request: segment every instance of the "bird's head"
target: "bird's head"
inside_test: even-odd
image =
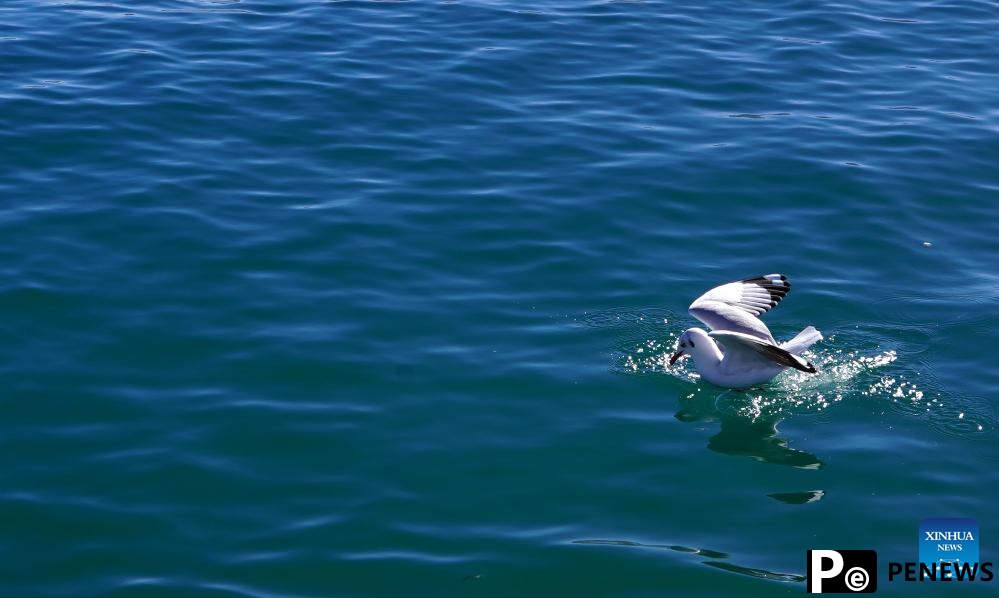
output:
[[[681,357],[687,354],[693,355],[696,359],[699,354],[708,354],[714,342],[705,330],[696,327],[688,329],[682,333],[678,340],[676,352],[670,358],[669,363],[671,366]]]

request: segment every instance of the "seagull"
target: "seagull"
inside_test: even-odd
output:
[[[767,327],[758,317],[780,303],[790,289],[790,283],[783,274],[769,274],[732,282],[713,288],[696,299],[689,307],[689,313],[710,328],[711,333],[696,327],[688,329],[680,336],[676,352],[670,357],[670,367],[684,354],[693,356],[695,367],[703,379],[713,384],[728,388],[743,388],[766,383],[786,369],[791,368],[814,374],[817,368],[799,355],[824,337],[812,326],[808,326],[789,341],[778,344]]]

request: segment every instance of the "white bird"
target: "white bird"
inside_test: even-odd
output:
[[[671,367],[683,354],[692,355],[697,370],[706,381],[726,388],[743,388],[767,382],[786,369],[793,368],[813,374],[817,371],[811,363],[800,357],[801,353],[824,337],[812,326],[808,326],[792,339],[778,345],[768,328],[758,317],[777,305],[791,289],[786,276],[779,274],[770,274],[724,284],[708,291],[694,301],[689,308],[689,313],[709,327],[711,332],[696,327],[686,330],[679,338],[677,350],[670,358]]]

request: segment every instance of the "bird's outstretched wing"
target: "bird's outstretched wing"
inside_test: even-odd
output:
[[[779,274],[769,274],[728,283],[714,288],[696,299],[689,307],[689,313],[713,330],[740,332],[776,344],[770,331],[758,317],[777,305],[790,290],[790,284],[786,276]]]
[[[815,373],[816,369],[810,362],[779,347],[774,344],[749,335],[738,332],[724,331],[713,331],[708,334],[724,346],[726,359],[729,368],[748,369],[761,364],[793,368],[810,373]]]

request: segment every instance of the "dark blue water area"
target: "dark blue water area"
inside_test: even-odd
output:
[[[0,593],[15,596],[541,596],[762,595],[803,593],[808,549],[875,549],[879,556],[879,592],[989,593],[990,582],[951,587],[887,580],[887,562],[917,561],[919,522],[929,517],[972,517],[980,522],[982,560],[992,560],[999,530],[992,506],[999,487],[995,353],[999,299],[999,84],[996,5],[988,2],[390,2],[256,1],[46,2],[11,0],[0,6],[0,306],[2,310],[0,454]],[[807,354],[819,373],[785,373],[764,387],[732,392],[700,381],[689,363],[667,364],[679,334],[697,323],[685,310],[697,295],[722,282],[770,272],[786,273],[794,290],[764,319],[781,340],[812,324],[826,337]]]

